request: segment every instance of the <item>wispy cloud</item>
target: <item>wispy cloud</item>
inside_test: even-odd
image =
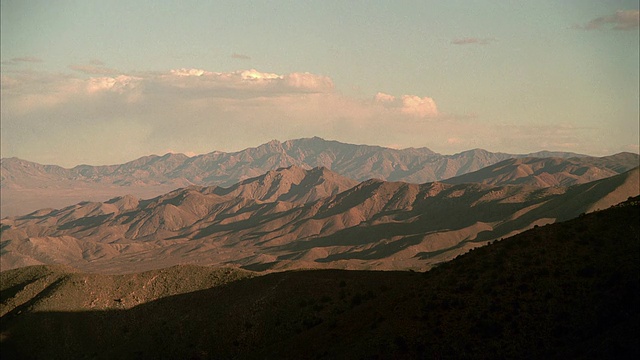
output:
[[[11,61],[14,62],[24,62],[35,63],[39,63],[43,62],[43,60],[39,58],[35,57],[31,57],[27,56],[28,57],[20,57],[12,58]]]
[[[460,38],[452,40],[451,43],[455,45],[487,45],[491,43],[496,41],[496,39],[492,37],[490,38],[464,37],[466,38]]]
[[[249,60],[252,58],[249,56],[244,54],[234,53],[236,52],[232,53],[231,58],[243,60]]]
[[[97,66],[104,66],[105,64],[104,62],[98,59],[93,59],[89,61],[89,64]]]
[[[371,100],[346,96],[336,91],[332,78],[314,73],[297,73],[279,74],[252,69],[229,72],[215,72],[202,69],[185,68],[162,72],[107,75],[101,66],[81,65],[73,68],[88,75],[14,71],[2,74],[3,105],[0,109],[3,121],[3,152],[18,154],[22,151],[42,151],[87,156],[93,150],[93,162],[126,160],[152,152],[161,152],[169,147],[181,151],[204,152],[256,145],[262,141],[275,138],[283,140],[314,135],[353,142],[372,143],[382,129],[389,129],[388,141],[408,145],[425,145],[407,143],[405,139],[415,137],[415,132],[434,132],[433,126],[447,127],[434,121],[440,116],[434,99],[425,96],[380,94]],[[131,139],[131,143],[118,140],[121,158],[115,160],[115,154],[83,148],[89,142],[93,148],[112,148],[113,139]],[[34,156],[21,155],[38,161]]]
[[[12,71],[1,74],[2,108],[2,152],[38,161],[36,154],[60,154],[68,159],[53,162],[71,166],[81,162],[98,163],[122,162],[151,153],[162,153],[169,148],[175,151],[205,153],[214,150],[237,150],[273,139],[283,140],[314,135],[354,143],[379,143],[382,131],[385,144],[396,144],[400,147],[427,145],[439,151],[452,152],[473,146],[524,152],[545,148],[579,150],[574,145],[586,143],[585,133],[598,131],[557,125],[546,127],[495,127],[473,118],[443,114],[432,97],[420,95],[379,93],[368,99],[345,96],[336,90],[332,78],[312,73],[279,74],[252,69],[229,72],[215,72],[202,69],[184,68],[170,71],[108,75],[65,74],[28,71]]]
[[[618,10],[615,14],[599,17],[581,25],[574,25],[572,28],[586,30],[600,30],[604,29],[623,30],[633,30],[639,28],[640,20],[640,10]]]
[[[425,95],[379,93],[367,99],[347,96],[336,90],[332,78],[312,73],[279,74],[252,69],[229,72],[216,72],[203,69],[183,68],[169,71],[107,75],[65,74],[15,70],[1,74],[2,153],[38,161],[45,161],[42,154],[60,154],[65,160],[45,159],[50,162],[71,166],[80,163],[109,163],[122,162],[151,153],[162,153],[168,148],[183,152],[189,151],[204,153],[214,150],[230,151],[252,146],[273,139],[284,140],[314,135],[353,143],[379,143],[396,144],[400,147],[425,146],[449,153],[475,147],[514,152],[529,152],[547,148],[579,151],[579,144],[589,143],[597,129],[585,129],[555,124],[547,126],[489,126],[478,118],[448,115],[439,109],[435,99]]]
[[[199,97],[236,98],[273,97],[295,94],[308,93],[331,93],[334,88],[333,82],[329,77],[307,73],[292,73],[283,75],[272,73],[261,72],[254,69],[223,73],[209,71],[201,69],[184,68],[172,70],[168,73],[142,77],[146,86],[159,90],[173,92],[177,90],[184,95]]]
[[[279,74],[252,69],[229,72],[215,72],[202,69],[183,68],[170,71],[108,75],[90,75],[50,73],[29,71],[14,71],[1,74],[2,108],[2,152],[36,161],[41,160],[33,154],[61,154],[69,157],[63,165],[73,165],[80,162],[101,163],[121,162],[151,153],[161,153],[168,148],[180,151],[209,152],[213,150],[237,150],[273,139],[283,140],[314,135],[354,143],[378,143],[384,131],[384,142],[402,147],[427,145],[439,151],[454,152],[471,146],[497,148],[507,151],[533,151],[545,148],[577,150],[576,144],[585,144],[584,134],[598,130],[556,125],[545,127],[490,127],[478,119],[442,113],[433,98],[421,95],[379,93],[368,99],[345,96],[336,90],[332,78],[312,73]]]

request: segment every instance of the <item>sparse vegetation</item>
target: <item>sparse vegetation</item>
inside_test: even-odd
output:
[[[252,277],[243,272],[192,267],[112,277],[71,273],[68,268],[34,267],[2,272],[2,358],[44,357],[49,358],[367,358],[635,358],[639,353],[637,332],[640,321],[640,244],[639,207],[636,199],[619,206],[567,222],[541,227],[473,251],[425,273],[321,270],[284,272]],[[164,292],[152,292],[145,298],[139,286],[154,276]],[[98,308],[86,302],[97,289],[110,303]],[[201,284],[199,291],[184,293],[188,288]],[[205,278],[219,283],[206,285]],[[134,295],[142,301],[133,305]]]

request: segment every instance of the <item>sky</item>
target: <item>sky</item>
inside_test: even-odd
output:
[[[600,156],[626,151],[639,153],[639,1],[587,1],[583,0],[479,1],[185,1],[1,0],[0,5],[0,135],[2,156],[64,166],[118,164],[146,155],[176,152],[192,155],[217,151],[236,151],[275,139],[280,141],[315,136],[348,143],[378,145],[395,148],[426,147],[445,155],[476,148],[509,153],[528,153],[542,150],[565,151]]]

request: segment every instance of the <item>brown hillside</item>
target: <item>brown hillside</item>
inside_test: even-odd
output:
[[[588,157],[560,158],[515,158],[506,160],[469,173],[445,180],[445,182],[453,184],[470,183],[479,183],[491,185],[503,185],[512,184],[531,185],[539,187],[564,186],[563,187],[591,182],[597,180],[604,179],[640,166],[638,156],[630,153],[621,153],[614,155],[600,158]]]
[[[638,169],[606,179],[567,188],[540,188],[528,186],[493,186],[474,184],[453,185],[440,183],[413,184],[370,180],[338,193],[349,182],[325,169],[304,170],[296,168],[284,168],[226,189],[215,187],[193,187],[177,190],[153,199],[141,201],[130,197],[114,199],[104,203],[82,203],[59,210],[48,210],[2,220],[2,270],[37,264],[65,264],[85,271],[114,273],[156,269],[179,264],[239,266],[251,269],[330,268],[359,269],[425,269],[493,240],[512,235],[532,227],[572,218],[595,209],[608,207],[640,192],[640,180]],[[315,197],[326,192],[336,194],[311,201]]]
[[[242,273],[223,273],[196,267],[182,267],[147,273],[116,276],[83,274],[50,267],[23,268],[0,273],[3,315],[0,324],[3,358],[109,358],[134,359],[193,358],[205,359],[234,358],[346,359],[375,358],[463,358],[636,359],[640,353],[638,338],[640,319],[640,209],[638,197],[627,204],[580,217],[567,222],[543,226],[475,250],[425,273],[323,270],[282,272],[245,279]],[[207,282],[215,286],[205,289]]]
[[[60,208],[82,201],[102,201],[125,194],[131,194],[143,198],[158,196],[174,189],[191,185],[230,187],[239,182],[284,167],[295,166],[305,169],[324,167],[345,177],[360,181],[375,178],[392,181],[419,183],[442,180],[474,171],[510,158],[529,157],[556,157],[565,158],[578,156],[577,154],[544,152],[522,155],[495,153],[477,149],[451,155],[440,155],[426,148],[397,150],[375,146],[347,144],[315,137],[281,142],[275,140],[257,147],[230,153],[217,151],[189,158],[183,154],[150,155],[123,164],[104,166],[81,165],[68,169],[53,165],[43,165],[15,158],[5,158],[1,160],[1,179],[2,197],[0,201],[0,217],[20,215],[45,207]],[[626,158],[617,155],[593,159],[601,165],[619,174],[637,165],[639,155],[626,153]],[[636,165],[628,166],[634,157]]]

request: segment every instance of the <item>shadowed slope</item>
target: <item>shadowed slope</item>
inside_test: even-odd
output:
[[[274,273],[193,292],[167,297],[132,307],[125,301],[110,301],[109,310],[91,311],[87,303],[75,300],[79,290],[99,291],[106,298],[121,299],[113,285],[116,277],[70,273],[39,268],[25,268],[2,273],[2,293],[7,294],[7,287],[14,289],[3,300],[3,308],[9,308],[1,323],[2,355],[11,357],[84,358],[212,358],[340,358],[555,358],[560,359],[635,358],[639,356],[640,291],[640,208],[636,199],[621,206],[587,215],[570,221],[537,228],[471,252],[426,273],[322,270]],[[34,296],[29,280],[41,269],[61,275],[61,280],[48,293]],[[188,267],[177,272],[170,269],[156,272],[158,283],[179,284],[204,271],[200,268]],[[118,284],[133,284],[127,288],[134,294],[148,274],[119,276]],[[34,298],[19,314],[11,304],[19,298],[25,303]],[[25,288],[15,291],[16,284]]]
[[[240,182],[226,189],[218,188],[215,194],[254,199],[266,202],[283,201],[302,204],[340,193],[355,186],[358,182],[341,176],[323,167],[314,168],[309,171],[295,166],[269,171],[260,176]]]
[[[153,197],[181,187],[192,185],[215,185],[228,187],[248,178],[252,178],[282,167],[295,166],[306,169],[317,167],[325,167],[343,176],[359,181],[375,178],[386,180],[420,183],[445,179],[471,172],[507,159],[526,156],[535,157],[571,157],[580,155],[569,153],[557,153],[543,152],[525,155],[494,153],[479,149],[472,150],[452,155],[440,155],[426,148],[397,150],[376,146],[346,144],[314,137],[280,142],[275,140],[257,147],[230,153],[217,151],[189,158],[182,154],[171,154],[146,156],[124,164],[104,166],[81,165],[68,169],[53,165],[43,165],[15,158],[1,159],[2,177],[0,184],[3,194],[0,204],[1,217],[22,214],[45,207],[59,208],[81,201],[101,201],[127,193],[140,197]],[[630,168],[620,163],[619,174]]]
[[[521,158],[509,159],[473,172],[445,180],[444,182],[452,184],[471,183],[479,183],[491,185],[524,184],[541,187],[560,186],[568,186],[590,182],[613,176],[639,166],[640,162],[638,155],[629,153],[622,153],[601,158],[585,157],[563,159],[559,158]]]
[[[227,188],[192,187],[178,190],[150,200],[139,200],[129,197],[119,198],[103,203],[83,203],[60,210],[35,212],[28,216],[2,219],[2,268],[7,269],[26,265],[59,263],[90,271],[117,272],[159,268],[184,263],[207,265],[232,265],[255,269],[316,268],[321,267],[371,269],[424,269],[492,240],[511,235],[535,226],[572,218],[598,208],[606,208],[640,192],[640,177],[637,169],[606,179],[567,188],[540,188],[520,185],[496,186],[473,184],[452,185],[440,183],[413,184],[370,180],[338,193],[341,188],[351,185],[349,181],[323,168],[304,170],[297,168],[284,168]],[[311,201],[316,197],[325,193],[336,194]]]

